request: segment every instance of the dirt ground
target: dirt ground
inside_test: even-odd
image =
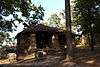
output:
[[[23,61],[18,63],[12,63],[14,64],[11,63],[7,60],[0,60],[0,66],[3,67],[100,67],[100,48],[96,48],[95,51],[90,51],[90,50],[86,48],[87,49],[76,49],[78,50],[73,53],[74,55],[73,56],[73,60],[71,61],[62,60],[62,58],[59,54],[57,55],[58,54],[54,55],[48,55],[44,58],[39,60],[35,60],[34,62],[34,59],[26,60]]]

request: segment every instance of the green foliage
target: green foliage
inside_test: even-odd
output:
[[[91,48],[91,50],[94,50],[94,46],[96,43],[96,36],[99,32],[100,34],[100,29],[99,31],[100,27],[99,28],[100,23],[99,21],[100,21],[99,17],[100,19],[100,2],[99,4],[100,1],[96,0],[75,0],[76,5],[75,3],[76,18],[77,16],[78,18],[79,19],[75,21],[80,25],[81,25],[83,33],[81,34],[86,35],[88,35],[89,43],[89,44]]]
[[[30,12],[31,15],[27,17],[26,21],[28,22],[28,25],[35,24],[39,23],[40,20],[43,20],[44,12],[44,10],[42,6],[41,5],[38,7],[34,6],[34,9],[30,11],[32,12],[35,12],[31,14]],[[33,10],[34,10],[35,11],[33,11]]]
[[[55,27],[59,27],[60,21],[61,19],[56,15],[58,14],[55,14],[51,15],[51,16],[48,20],[50,26]]]
[[[17,26],[15,22],[16,21],[18,21],[20,23],[29,24],[29,25],[33,23],[37,23],[41,20],[43,20],[44,12],[44,11],[43,7],[39,6],[40,7],[36,7],[33,3],[32,5],[31,0],[0,0],[0,30],[3,31],[11,31],[15,30]],[[7,20],[3,17],[9,17],[7,16],[11,15],[14,17],[11,19]],[[19,14],[16,14],[19,12],[20,13],[22,17],[24,17],[26,21],[25,21],[21,18],[19,18]]]
[[[6,50],[10,48],[8,45],[4,45],[6,46],[1,46],[0,51],[0,59],[7,59],[8,57],[8,52]]]
[[[4,41],[9,42],[10,40],[10,35],[9,34],[4,32],[0,32],[0,45],[2,45]]]
[[[100,22],[99,18],[97,21],[97,17],[98,19],[100,15],[99,12],[100,8],[99,10],[100,6],[98,5],[100,5],[98,0],[91,0],[93,1],[89,0],[75,0],[76,6],[75,5],[76,17],[79,18],[75,21],[79,23],[78,24],[82,26],[83,35],[84,34],[86,34],[90,32],[91,31],[91,27],[93,31],[94,30],[95,32],[95,30],[96,29],[100,28],[97,26],[98,22],[99,20]],[[93,29],[91,25],[95,25],[94,26]],[[94,28],[95,26],[96,28],[95,29]],[[98,6],[98,7],[97,8],[97,6]],[[96,32],[97,32],[98,31],[96,31]]]
[[[45,24],[51,27],[55,27],[59,28],[64,31],[65,29],[66,31],[66,27],[64,19],[65,20],[64,12],[60,12],[59,14],[53,14],[49,17],[47,22]]]

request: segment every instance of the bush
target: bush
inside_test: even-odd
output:
[[[8,54],[5,50],[1,48],[0,51],[0,59],[7,59],[8,58],[7,54]]]

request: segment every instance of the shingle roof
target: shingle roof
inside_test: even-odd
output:
[[[46,31],[51,33],[55,33],[59,32],[59,29],[56,27],[50,27],[42,24],[38,24],[36,25],[31,25],[30,27],[26,28],[22,31],[19,33],[18,33],[16,37],[20,35],[21,34],[30,33],[34,33],[40,31]]]

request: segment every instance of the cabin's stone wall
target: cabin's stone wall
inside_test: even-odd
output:
[[[32,33],[34,34],[26,35],[24,35],[18,38],[17,41],[18,41],[17,44],[17,58],[24,56],[28,54],[30,54],[34,52],[34,49],[37,49],[36,38],[36,34]],[[61,49],[60,48],[60,46],[58,38],[58,34],[56,33],[57,34],[53,34],[53,35],[48,38],[50,39],[46,39],[50,42],[48,43],[47,44],[47,45],[45,43],[46,47],[48,45],[49,47],[47,48],[57,50]]]

